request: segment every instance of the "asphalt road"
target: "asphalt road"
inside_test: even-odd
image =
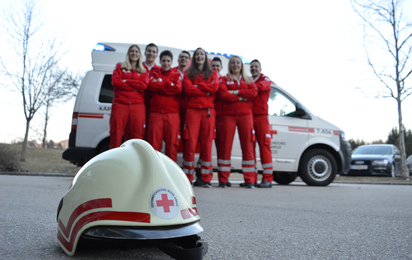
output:
[[[212,189],[194,187],[202,226],[206,229],[201,236],[209,242],[209,250],[204,259],[387,259],[412,259],[412,185],[371,185],[334,183],[326,187],[310,187],[303,184],[294,184],[287,186],[274,185],[273,189],[244,189],[235,185],[231,188],[221,189],[215,183]],[[97,245],[78,249],[74,257],[67,256],[59,247],[56,237],[57,232],[56,211],[58,203],[67,190],[72,179],[64,177],[16,176],[0,175],[0,259],[172,259],[156,248],[140,248],[134,245]]]

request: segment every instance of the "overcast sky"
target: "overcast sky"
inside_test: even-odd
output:
[[[83,73],[91,69],[91,51],[97,42],[155,43],[160,45],[192,50],[202,47],[208,51],[238,54],[250,60],[257,58],[261,61],[263,72],[279,85],[293,95],[313,113],[334,124],[346,132],[347,139],[362,139],[368,142],[381,139],[385,141],[391,129],[397,125],[397,105],[394,99],[374,99],[373,87],[378,85],[365,61],[362,45],[362,27],[348,0],[328,0],[264,1],[260,0],[248,1],[116,1],[79,1],[44,0],[42,11],[47,20],[45,27],[49,33],[57,31],[65,37],[65,48],[67,52],[62,63],[72,71]],[[24,136],[25,120],[19,95],[2,87],[0,91],[0,119],[2,123],[0,130],[0,142],[7,142]],[[69,136],[74,99],[70,102],[53,109],[49,132],[49,138],[55,141],[66,140]],[[407,129],[412,129],[412,97],[403,102],[403,120]],[[42,123],[41,113],[35,115],[32,127],[40,127]],[[0,3],[2,9],[14,1],[6,0]],[[404,10],[412,10],[412,1],[407,1]],[[5,46],[2,28],[1,46],[3,54]],[[36,138],[33,130],[30,139]],[[4,76],[0,76],[1,81],[5,82]]]

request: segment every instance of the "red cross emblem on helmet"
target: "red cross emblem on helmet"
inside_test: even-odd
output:
[[[166,188],[159,188],[154,191],[150,197],[150,207],[153,213],[157,216],[161,218],[169,219],[174,217],[178,214],[179,210],[179,206],[177,198],[174,193],[170,190]]]

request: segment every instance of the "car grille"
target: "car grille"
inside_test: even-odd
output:
[[[352,160],[351,163],[351,165],[371,165],[371,161],[369,160]],[[355,163],[357,162],[361,162],[359,161],[363,161],[363,163]]]

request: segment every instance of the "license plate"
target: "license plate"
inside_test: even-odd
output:
[[[351,165],[351,169],[354,170],[367,170],[368,168],[368,166],[366,165]]]

